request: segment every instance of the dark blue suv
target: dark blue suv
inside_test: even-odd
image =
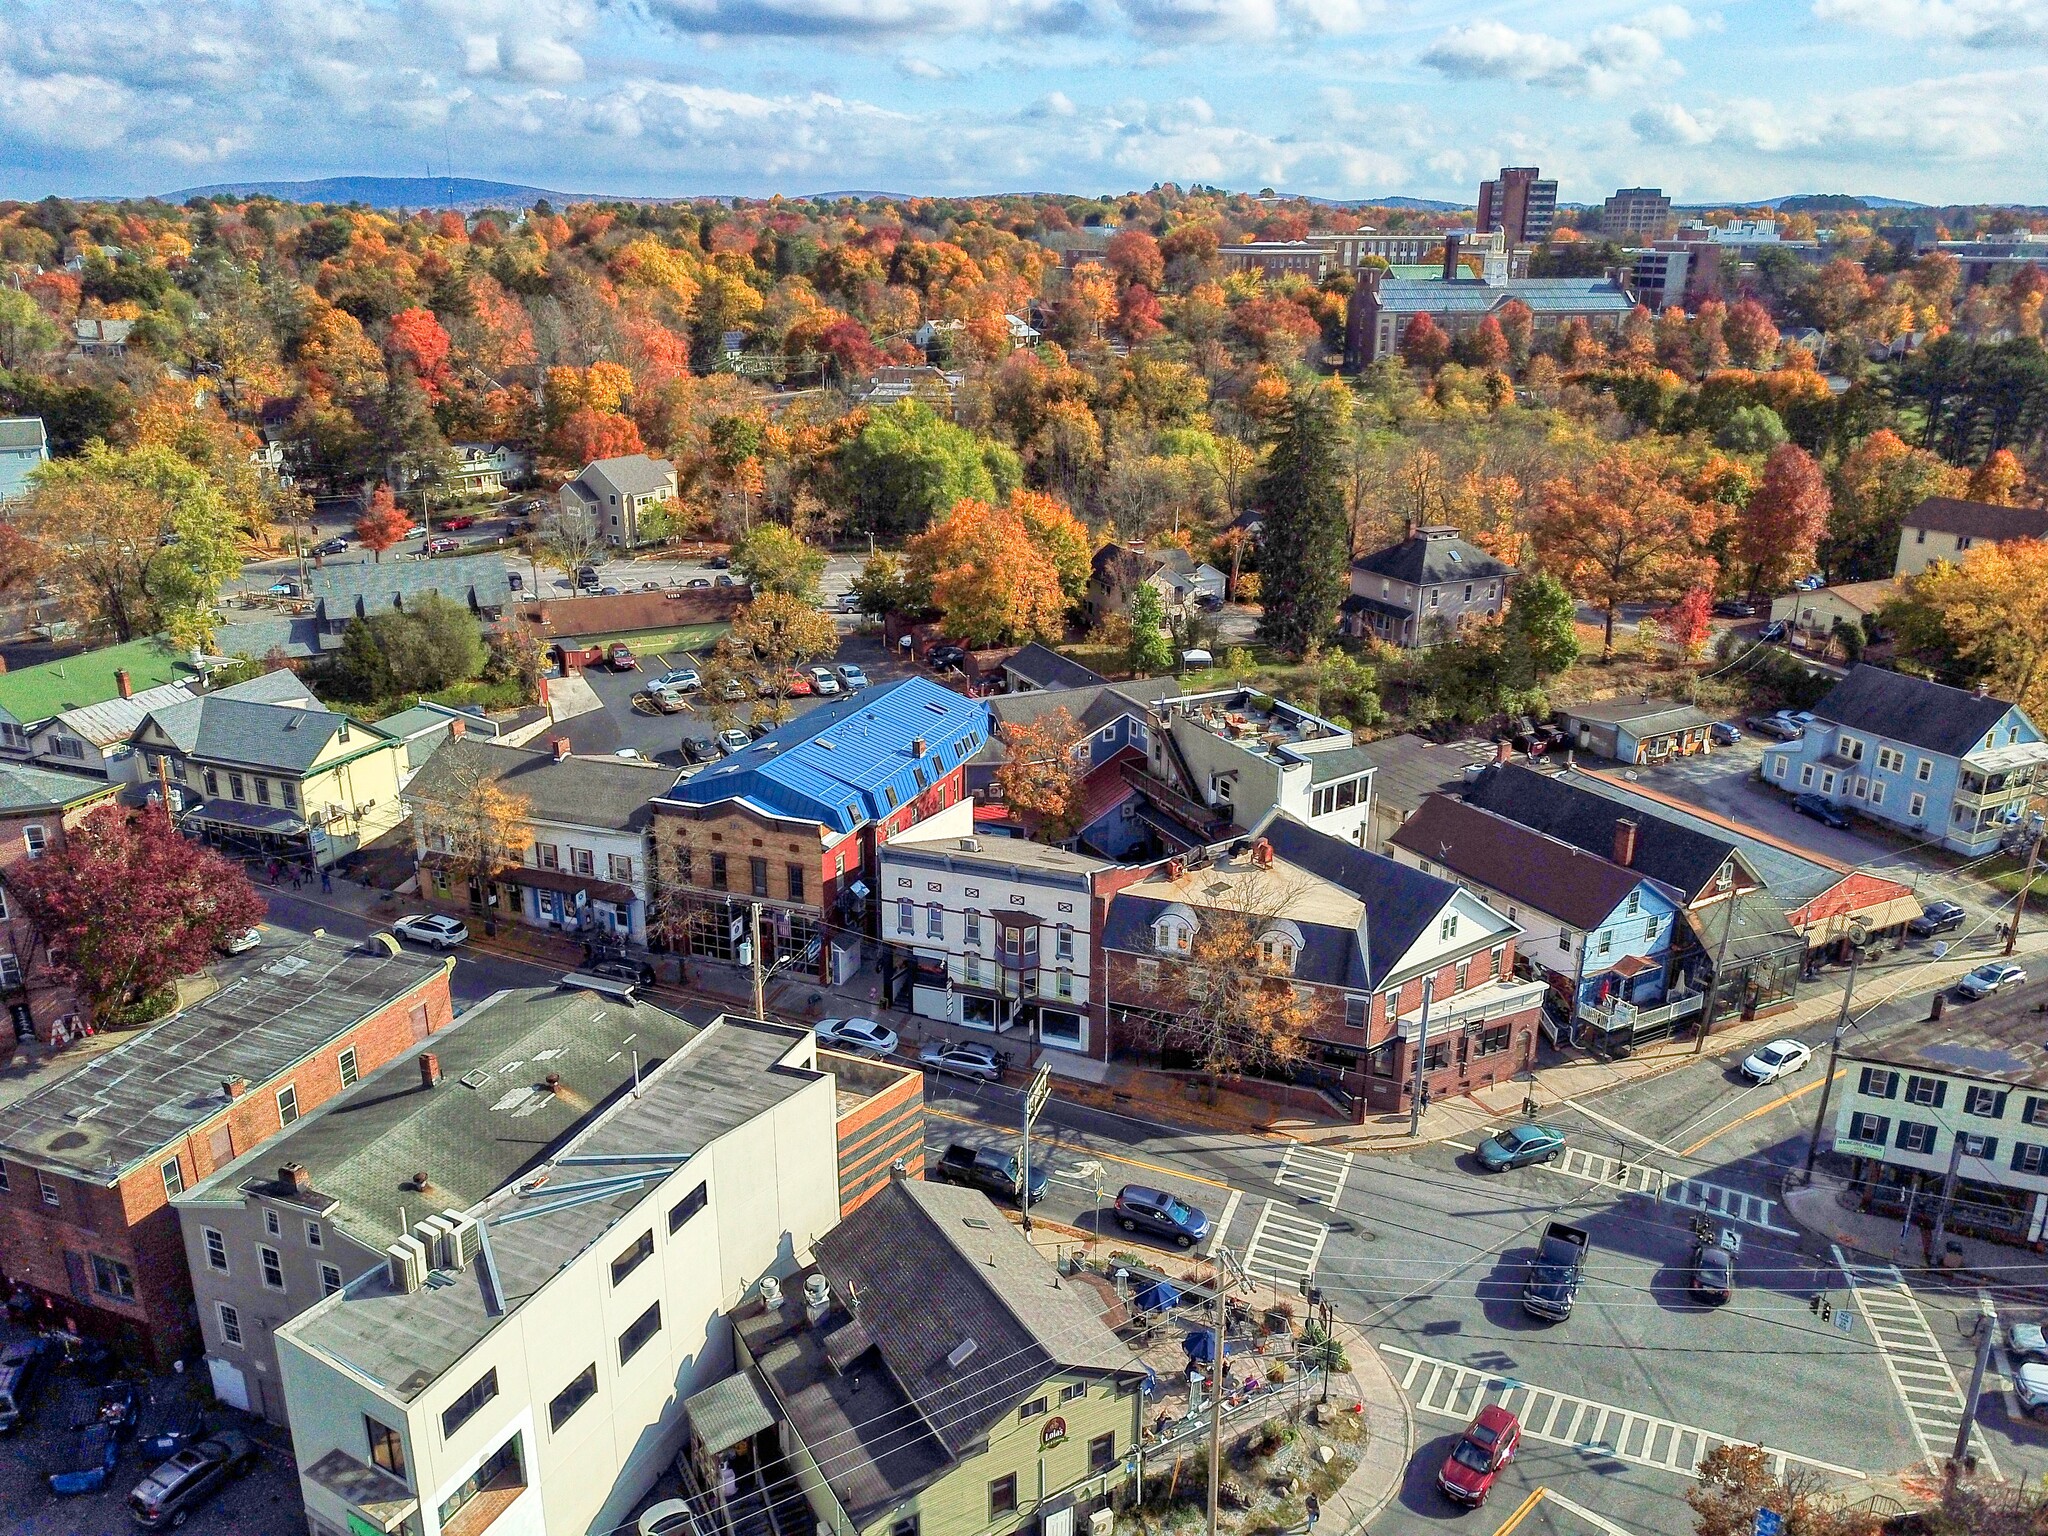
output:
[[[1144,1186],[1126,1185],[1118,1193],[1114,1207],[1117,1224],[1126,1232],[1141,1232],[1188,1249],[1209,1235],[1211,1223],[1207,1215],[1167,1192]]]

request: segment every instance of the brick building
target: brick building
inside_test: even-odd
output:
[[[0,764],[0,996],[6,1002],[11,1028],[0,1033],[0,1059],[11,1052],[16,1042],[32,1037],[53,1043],[77,1020],[77,1001],[71,985],[55,971],[32,926],[23,919],[6,884],[6,870],[63,844],[65,832],[95,807],[111,800],[119,787],[102,779],[31,766]]]
[[[0,1270],[9,1286],[27,1289],[56,1322],[162,1363],[187,1351],[197,1338],[185,1256],[171,1199],[450,1021],[449,962],[318,935],[290,947],[262,950],[256,963],[208,999],[100,1054],[0,1111]]]
[[[1476,227],[1481,233],[1502,230],[1512,245],[1536,245],[1548,241],[1555,221],[1558,184],[1555,179],[1542,179],[1537,167],[1502,167],[1494,179],[1481,182],[1477,202]]]

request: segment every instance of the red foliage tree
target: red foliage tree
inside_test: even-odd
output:
[[[392,317],[386,345],[394,361],[410,369],[431,401],[439,402],[451,378],[448,364],[451,342],[447,332],[430,310],[416,307],[401,311]]]
[[[184,837],[158,808],[139,810],[109,803],[90,812],[40,859],[18,861],[8,872],[8,884],[55,968],[74,988],[95,1023],[106,1024],[127,1007],[205,965],[222,941],[248,930],[265,916],[265,903],[236,864]]]
[[[381,562],[381,554],[405,538],[412,524],[409,515],[397,508],[392,490],[387,484],[380,484],[373,494],[370,506],[355,526],[354,533],[358,542],[372,550],[376,559]]]
[[[1695,655],[1702,649],[1711,633],[1712,597],[1706,587],[1696,587],[1689,590],[1675,603],[1657,615],[1660,625],[1671,640],[1688,657]]]
[[[1134,344],[1142,342],[1158,334],[1164,327],[1163,310],[1152,290],[1142,283],[1132,283],[1121,297],[1115,328],[1126,341]]]
[[[602,412],[588,406],[582,406],[569,413],[552,435],[551,443],[555,457],[566,463],[581,466],[596,460],[644,452],[644,444],[637,426],[632,419],[613,412]]]
[[[1428,314],[1417,314],[1404,329],[1400,344],[1401,355],[1407,363],[1433,373],[1442,367],[1449,357],[1449,338]]]
[[[1487,314],[1466,340],[1465,351],[1469,362],[1473,366],[1496,371],[1506,369],[1510,359],[1510,346],[1499,320]]]
[[[861,378],[882,364],[883,354],[875,344],[867,327],[850,318],[841,318],[828,326],[817,336],[816,349],[831,357],[843,378]]]
[[[1141,285],[1156,292],[1164,280],[1165,260],[1158,241],[1146,230],[1127,227],[1111,237],[1104,248],[1104,261],[1126,286]]]
[[[1827,527],[1832,501],[1823,473],[1814,459],[1798,446],[1786,442],[1774,449],[1767,459],[1760,483],[1738,514],[1735,529],[1735,554],[1750,570],[1750,592],[1774,592],[1813,568],[1818,544]]]
[[[1780,334],[1768,311],[1754,299],[1744,298],[1730,308],[1723,329],[1731,358],[1739,366],[1752,369],[1765,367],[1774,357],[1780,341]]]

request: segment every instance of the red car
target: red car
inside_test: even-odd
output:
[[[1451,1500],[1472,1508],[1483,1504],[1498,1475],[1519,1449],[1520,1425],[1515,1415],[1495,1404],[1481,1410],[1447,1458],[1437,1477],[1439,1489]]]
[[[465,515],[457,515],[443,520],[442,526],[445,530],[454,531],[465,529],[474,525],[476,521],[475,516]]]
[[[788,696],[797,697],[809,697],[815,693],[815,686],[811,678],[799,671],[792,671],[786,675],[785,691]]]
[[[618,671],[636,670],[638,666],[637,658],[628,646],[623,643],[615,643],[609,647],[607,655],[608,663],[613,670]]]

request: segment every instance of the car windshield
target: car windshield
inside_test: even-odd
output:
[[[1460,1441],[1453,1454],[1453,1460],[1466,1467],[1483,1472],[1491,1468],[1491,1454],[1489,1449],[1477,1444],[1469,1437]]]
[[[1775,1046],[1767,1046],[1758,1052],[1759,1059],[1767,1064],[1776,1065],[1790,1053]]]
[[[1164,1214],[1171,1220],[1181,1224],[1192,1220],[1193,1213],[1191,1209],[1176,1198],[1168,1197],[1163,1207]]]

